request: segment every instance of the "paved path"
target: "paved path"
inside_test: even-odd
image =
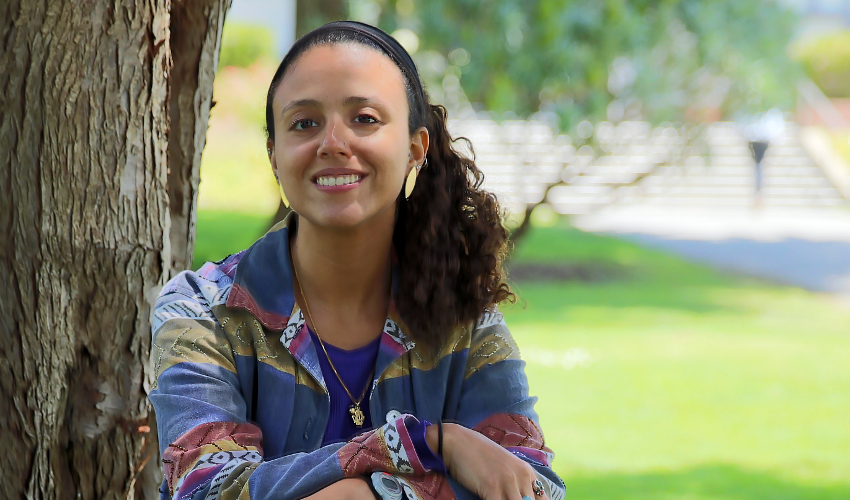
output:
[[[631,233],[622,235],[627,239],[649,246],[668,250],[688,258],[733,271],[766,278],[816,291],[833,292],[844,294],[850,293],[850,242],[825,242],[790,239],[774,242],[756,241],[737,238],[719,241],[677,240],[651,235]]]
[[[685,257],[721,268],[750,275],[765,277],[811,290],[850,295],[850,213],[843,211],[828,212],[823,210],[783,212],[779,211],[735,211],[715,213],[659,212],[652,214],[647,211],[634,209],[626,211],[611,211],[590,216],[575,216],[572,223],[584,230],[617,235],[644,245],[671,251]]]

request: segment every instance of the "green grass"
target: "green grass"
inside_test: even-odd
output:
[[[604,283],[522,282],[514,285],[521,298],[517,305],[503,310],[524,355],[532,392],[540,397],[537,407],[549,444],[556,452],[555,469],[563,476],[575,498],[804,499],[850,497],[850,311],[828,297],[756,280],[725,275],[663,253],[647,250],[626,242],[564,228],[534,229],[515,251],[516,262],[610,262],[627,270],[629,279]]]
[[[197,237],[192,267],[196,271],[204,262],[221,260],[231,254],[236,253],[249,247],[266,232],[269,228],[273,214],[249,214],[216,210],[200,210],[197,219],[196,233]]]
[[[525,358],[532,393],[540,397],[537,407],[548,444],[556,451],[555,469],[567,482],[569,498],[596,499],[850,499],[850,311],[832,298],[758,280],[727,275],[676,257],[612,238],[583,233],[562,224],[551,228],[535,227],[513,252],[513,265],[532,263],[605,265],[622,271],[621,279],[594,283],[566,282],[513,282],[520,301],[502,309]],[[217,259],[246,247],[265,230],[269,217],[202,211],[199,216],[197,256]]]

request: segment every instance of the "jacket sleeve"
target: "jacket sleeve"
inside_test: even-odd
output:
[[[449,410],[454,422],[481,433],[531,465],[544,486],[548,499],[561,500],[565,497],[565,484],[551,469],[553,453],[545,444],[537,415],[533,408],[537,398],[529,395],[528,385],[524,370],[525,364],[501,314],[494,310],[484,314],[472,328],[463,373],[452,379],[460,388],[457,406]],[[426,475],[397,477],[410,499],[477,500],[477,496],[455,480],[438,472],[431,472]]]
[[[153,359],[155,367],[155,379],[149,397],[156,412],[162,462],[165,480],[161,489],[162,498],[226,500],[233,499],[289,499],[307,496],[340,479],[361,476],[379,470],[395,474],[424,475],[431,471],[419,459],[409,430],[422,425],[411,415],[400,415],[381,427],[358,436],[347,443],[332,444],[308,453],[298,453],[269,460],[263,458],[263,437],[260,429],[246,418],[246,402],[241,390],[234,353],[221,325],[212,313],[210,305],[221,292],[198,277],[178,275],[166,288],[154,307]]]
[[[554,454],[546,445],[537,414],[533,408],[537,398],[530,396],[525,371],[525,362],[521,360],[519,351],[499,311],[493,310],[484,314],[473,328],[457,415],[457,422],[483,434],[532,466],[543,484],[549,499],[559,500],[565,497],[564,482],[550,469]]]

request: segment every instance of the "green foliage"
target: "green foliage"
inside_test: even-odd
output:
[[[717,109],[727,116],[739,111],[762,111],[777,106],[788,110],[793,105],[795,68],[784,52],[792,33],[793,15],[770,0],[669,0],[662,2],[643,0],[441,0],[417,1],[412,14],[402,15],[398,6],[403,0],[385,0],[379,23],[386,30],[409,27],[420,35],[419,52],[435,52],[445,58],[451,51],[462,47],[472,56],[468,65],[457,66],[447,62],[446,74],[460,75],[460,82],[469,100],[497,113],[510,112],[526,116],[539,110],[552,111],[560,115],[562,125],[569,127],[584,119],[605,119],[612,101],[615,118],[641,117],[656,122],[671,120],[678,121],[707,109]]]
[[[316,28],[331,21],[342,20],[348,18],[350,1],[346,0],[297,0],[296,5],[296,37],[299,38]]]
[[[233,22],[227,22],[224,27],[222,37],[222,43],[219,61],[219,69],[230,66],[246,68],[263,58],[274,59],[274,38],[271,29],[258,25]]]
[[[375,23],[390,33],[404,27],[419,35],[419,51],[414,55],[431,94],[440,102],[486,110],[504,116],[527,116],[539,111],[555,112],[563,128],[570,129],[583,119],[645,119],[653,122],[697,120],[760,112],[776,107],[789,111],[794,105],[798,67],[785,53],[795,22],[794,15],[775,0],[672,0],[419,0],[321,0],[333,6],[326,15],[314,8],[310,9],[309,28],[350,13],[359,20]],[[450,57],[459,48],[469,57]]]
[[[821,89],[828,97],[837,98],[850,98],[850,31],[841,31],[807,40],[795,44],[791,51],[794,58],[801,63],[806,73]]]

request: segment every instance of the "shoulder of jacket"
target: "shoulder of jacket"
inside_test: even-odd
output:
[[[163,288],[159,297],[161,298],[171,294],[181,294],[191,298],[195,297],[199,298],[203,297],[210,305],[217,305],[226,301],[230,289],[233,283],[237,266],[245,251],[229,256],[218,262],[207,262],[196,271],[188,270],[180,272],[169,281]]]
[[[519,349],[504,320],[504,316],[498,311],[497,307],[493,306],[485,311],[475,323],[470,337],[469,352],[465,374],[465,377],[469,377],[486,366],[495,364],[510,359],[520,359]]]
[[[212,312],[214,307],[225,305],[231,290],[236,267],[242,254],[241,252],[230,256],[218,262],[208,262],[196,271],[188,270],[180,272],[164,285],[156,301],[152,314],[151,329],[155,333],[162,324],[170,319],[181,318],[216,321]]]

